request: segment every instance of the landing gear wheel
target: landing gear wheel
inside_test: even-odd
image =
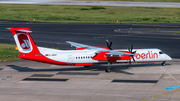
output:
[[[161,65],[164,66],[166,65],[164,61]]]
[[[84,65],[84,67],[88,68],[90,66],[88,65]]]
[[[105,72],[110,73],[111,71],[111,69],[110,68],[106,68],[105,71]]]

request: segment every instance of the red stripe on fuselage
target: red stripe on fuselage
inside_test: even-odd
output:
[[[35,54],[36,56],[29,55],[23,54],[18,56],[18,57],[25,59],[36,61],[47,63],[59,65],[68,65],[68,63],[57,61],[50,59],[46,57],[41,54]]]

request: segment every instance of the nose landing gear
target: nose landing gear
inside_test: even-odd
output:
[[[167,65],[166,64],[165,65],[166,61],[164,61],[164,62],[160,64],[163,66]]]

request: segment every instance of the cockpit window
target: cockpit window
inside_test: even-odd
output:
[[[160,51],[159,54],[164,54],[164,52],[162,51]]]

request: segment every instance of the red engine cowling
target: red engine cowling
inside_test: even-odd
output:
[[[116,62],[118,60],[127,60],[131,59],[130,55],[121,56],[117,55],[115,55],[105,54],[107,53],[110,51],[106,51],[104,52],[96,53],[98,54],[91,59],[102,61]],[[127,51],[119,51],[121,52],[130,53]]]

